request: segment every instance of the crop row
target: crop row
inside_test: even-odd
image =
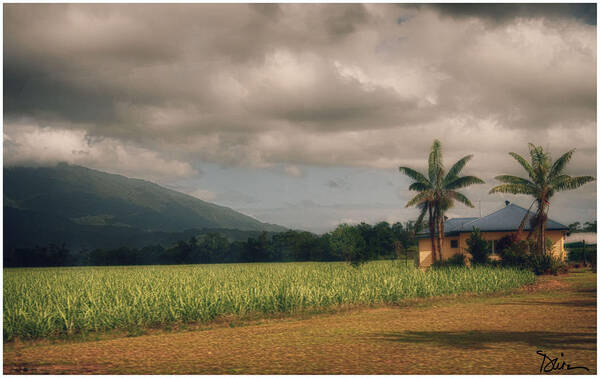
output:
[[[166,266],[46,268],[4,269],[4,341],[20,338],[33,338],[134,327],[158,326],[181,322],[207,322],[224,315],[243,316],[251,314],[268,314],[299,311],[312,308],[323,308],[344,304],[396,303],[408,298],[425,297],[467,292],[482,293],[517,287],[535,281],[532,273],[514,269],[480,268],[450,268],[426,272],[391,261],[378,261],[354,268],[342,263],[285,263]]]

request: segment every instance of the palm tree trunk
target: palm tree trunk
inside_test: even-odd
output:
[[[544,249],[545,254],[546,252],[546,240],[545,233],[546,235],[545,228],[545,223],[544,221],[541,225],[542,230],[541,233],[542,245]]]
[[[525,223],[528,218],[531,209],[535,203],[535,201],[533,201],[527,211],[520,224],[516,233],[516,239],[517,241],[521,240],[522,234],[523,234],[523,230]],[[531,229],[528,235],[525,239],[526,241],[531,235]]]
[[[442,247],[443,235],[443,217],[438,211],[437,218],[437,230],[438,228],[437,236],[437,247],[440,258],[440,260],[443,260],[443,251]]]
[[[443,231],[440,234],[440,246],[443,246],[444,244],[444,218],[442,215],[442,221],[440,223],[440,229]],[[440,253],[441,255],[441,252]]]
[[[540,226],[541,242],[542,249],[546,254],[546,239],[545,234],[546,234],[545,230],[546,222],[546,215],[545,210],[546,212],[545,206],[543,201],[542,204],[542,210],[540,222]]]
[[[436,250],[435,235],[434,218],[432,214],[432,209],[430,206],[428,210],[429,212],[429,226],[430,236],[432,251],[432,262],[436,262]]]
[[[433,214],[435,229],[437,230],[435,233],[435,239],[437,255],[438,260],[441,261],[443,257],[442,255],[442,251],[439,244],[439,233],[438,235],[439,229],[439,209],[435,207],[434,206]]]
[[[545,254],[544,231],[545,226],[543,220],[544,208],[544,204],[543,199],[538,199],[538,210],[536,215],[538,224],[537,225],[538,230],[537,241],[537,249],[539,254]]]

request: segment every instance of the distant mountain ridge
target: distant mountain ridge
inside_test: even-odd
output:
[[[38,242],[64,242],[93,247],[97,244],[94,240],[117,235],[125,240],[130,237],[135,239],[147,234],[178,233],[192,229],[225,229],[245,231],[266,231],[273,232],[286,231],[284,227],[262,222],[223,206],[216,205],[147,181],[99,171],[79,166],[60,164],[55,167],[14,167],[4,168],[4,227],[5,247],[28,245],[32,239]]]

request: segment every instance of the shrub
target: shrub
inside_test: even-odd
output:
[[[537,275],[548,274],[557,274],[561,272],[565,271],[566,266],[560,259],[549,253],[532,253],[528,256],[528,260],[527,267]]]
[[[560,272],[566,272],[567,268],[560,258],[556,257],[552,254],[552,247],[553,243],[550,239],[546,241],[546,249],[543,251],[536,250],[534,241],[530,240],[517,241],[512,235],[508,235],[499,240],[498,244],[502,244],[502,249],[499,248],[499,254],[501,257],[501,264],[504,266],[521,267],[533,271],[536,275],[549,274],[556,274]]]
[[[526,241],[519,241],[512,244],[500,251],[502,265],[507,266],[515,266],[526,267],[528,262],[529,243]]]
[[[482,239],[480,230],[476,228],[473,228],[473,231],[469,239],[466,240],[468,253],[472,256],[471,260],[473,264],[481,265],[489,263],[489,257],[490,251],[489,246],[489,242],[483,239]]]
[[[466,266],[466,262],[467,258],[464,254],[460,253],[458,253],[446,260],[447,264],[447,265],[454,266]]]
[[[466,266],[466,262],[467,258],[464,254],[458,253],[445,260],[442,260],[436,261],[432,264],[432,268],[440,268],[452,266],[457,267],[462,267]]]
[[[496,242],[496,252],[499,256],[503,258],[503,252],[514,244],[518,242],[516,233],[513,233],[505,235]]]
[[[568,247],[568,260],[574,262],[584,262],[583,253],[583,248],[579,247]],[[596,245],[592,246],[586,246],[585,251],[585,262],[595,264],[596,260]]]

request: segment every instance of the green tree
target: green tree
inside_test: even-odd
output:
[[[580,232],[581,230],[581,226],[580,222],[575,222],[568,225],[569,231],[569,233],[573,233]]]
[[[195,251],[195,256],[193,260],[195,262],[201,263],[218,262],[222,261],[229,246],[229,241],[220,234],[214,232],[210,232],[201,236],[197,242],[197,247]]]
[[[378,258],[392,256],[394,255],[394,242],[393,237],[392,230],[388,222],[383,221],[376,224],[372,229],[373,235],[372,243],[373,255],[380,257]]]
[[[352,265],[358,265],[368,259],[367,248],[365,241],[357,227],[353,227],[347,224],[340,224],[331,234],[329,239],[333,254],[340,257]]]
[[[597,222],[596,220],[592,222],[586,222],[585,221],[583,230],[586,232],[597,232]]]
[[[415,181],[408,188],[419,193],[406,204],[406,207],[417,206],[420,211],[415,228],[419,227],[426,214],[429,219],[429,229],[432,248],[432,255],[434,261],[441,257],[441,251],[444,233],[443,224],[445,211],[454,206],[454,202],[458,201],[470,207],[474,207],[468,198],[456,190],[475,184],[481,184],[485,182],[474,176],[459,176],[462,170],[473,155],[467,155],[459,160],[446,172],[442,159],[441,142],[435,139],[430,152],[428,162],[428,172],[427,176],[413,169],[406,167],[399,167],[399,171]],[[435,231],[437,228],[437,236]]]
[[[471,256],[471,261],[475,264],[485,264],[489,262],[490,243],[482,238],[480,230],[474,227],[470,237],[470,238],[466,240],[467,247],[467,251]]]
[[[544,151],[542,147],[529,143],[529,148],[531,163],[518,154],[513,152],[508,153],[525,169],[529,179],[510,175],[501,175],[494,178],[503,183],[492,188],[489,193],[499,193],[524,194],[532,196],[537,207],[535,215],[532,219],[531,228],[537,230],[536,250],[544,253],[545,230],[550,200],[556,192],[575,189],[595,179],[591,176],[583,176],[571,177],[565,173],[566,166],[571,159],[575,149],[569,151],[553,162],[549,153]]]

